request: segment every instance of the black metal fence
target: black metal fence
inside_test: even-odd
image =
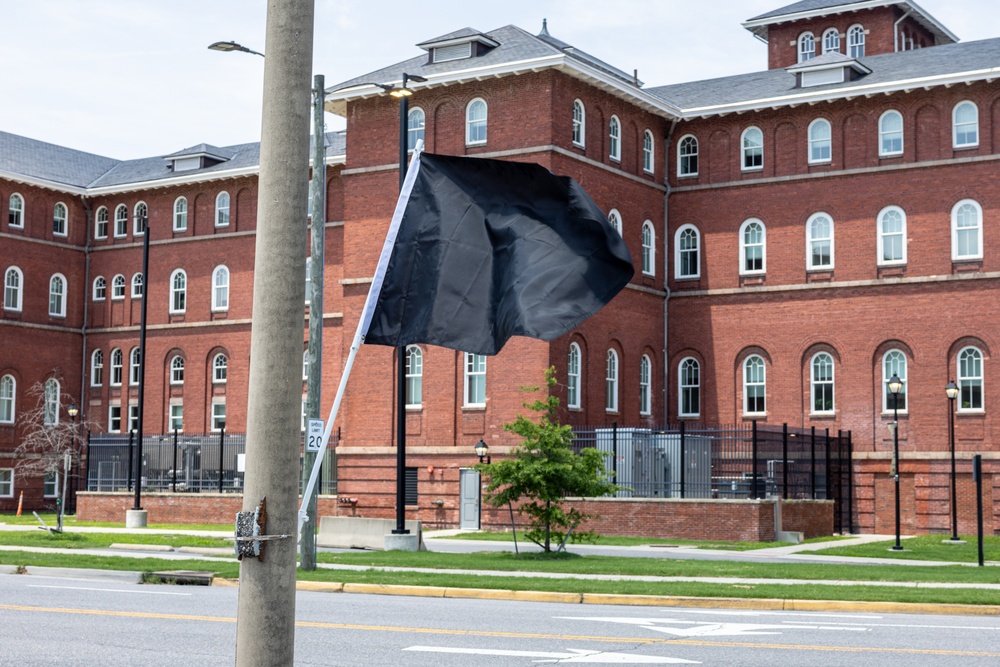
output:
[[[208,434],[186,434],[177,432],[143,436],[142,452],[141,483],[144,491],[201,492],[243,492],[246,436],[242,433],[221,431]],[[86,491],[131,491],[135,482],[135,462],[137,438],[134,432],[121,435],[102,434],[89,436],[87,446]],[[337,484],[335,445],[338,437],[335,432],[325,456],[319,482],[319,494],[336,494]]]
[[[830,433],[829,429],[800,429],[760,424],[755,421],[731,426],[684,423],[653,428],[612,425],[604,427],[574,429],[574,443],[577,448],[594,447],[606,453],[606,464],[615,482],[621,486],[618,496],[642,498],[821,499],[835,500],[835,531],[850,532],[852,525],[851,432]]]

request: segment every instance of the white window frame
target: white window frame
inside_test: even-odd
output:
[[[127,413],[128,423],[127,422],[128,432],[134,432],[138,430],[139,405],[135,403],[130,403],[128,406],[128,411]]]
[[[148,223],[148,207],[144,201],[138,201],[134,207],[133,212],[133,236],[144,236]]]
[[[179,196],[174,200],[172,211],[172,232],[185,232],[188,228],[188,212],[189,210],[187,198],[183,196]]]
[[[830,121],[824,118],[816,118],[808,125],[808,164],[812,165],[819,164],[828,164],[832,162],[832,125]],[[827,131],[827,137],[816,137],[816,128],[824,125]],[[824,143],[826,152],[830,154],[825,157],[816,157],[817,150],[823,151]]]
[[[120,204],[115,208],[114,221],[114,238],[123,238],[127,236],[128,232],[128,209],[124,204]]]
[[[972,346],[966,346],[960,350],[956,358],[956,377],[960,392],[957,408],[958,412],[965,413],[981,413],[985,412],[984,367],[984,355],[978,347]],[[979,389],[979,406],[965,406],[967,392],[971,396],[974,387]],[[965,358],[972,358],[978,369],[970,369],[966,366]]]
[[[816,57],[816,42],[814,34],[808,31],[801,34],[797,40],[797,62],[800,63],[806,62]]]
[[[754,218],[750,218],[742,223],[739,230],[739,275],[744,276],[765,275],[767,268],[767,239],[766,226],[760,219]],[[747,252],[749,248],[758,246],[761,248],[761,267],[752,269],[747,268]],[[759,243],[748,244],[746,237],[747,231],[750,226],[755,224],[761,227],[761,237]]]
[[[486,408],[486,372],[487,356],[465,352],[464,357],[464,408]]]
[[[700,417],[700,382],[701,374],[699,361],[693,357],[685,357],[678,365],[678,416],[687,418]],[[690,410],[693,406],[696,410]]]
[[[422,407],[423,354],[421,348],[416,345],[409,345],[406,349],[406,358],[405,373],[406,391],[405,396],[406,403],[405,407],[411,409],[418,409]]]
[[[121,424],[122,426],[121,405],[110,405],[108,413],[108,433],[121,433],[122,431]]]
[[[59,381],[54,378],[49,378],[44,385],[43,422],[45,426],[54,426],[59,424],[61,401],[61,387]]]
[[[977,201],[970,199],[965,199],[956,203],[952,209],[951,218],[952,261],[968,261],[981,260],[983,256],[983,214],[981,205]],[[960,254],[959,232],[965,232],[974,228],[977,246],[975,253]],[[970,206],[975,210],[977,217],[977,224],[973,227],[967,226],[959,228],[960,213],[965,206]]]
[[[122,386],[123,374],[123,351],[119,348],[113,348],[109,357],[109,362],[111,370],[109,376],[109,387],[118,387]]]
[[[407,141],[408,151],[414,150],[417,142],[425,139],[426,119],[426,115],[423,109],[419,107],[414,107],[408,111],[407,120]]]
[[[698,176],[699,170],[699,146],[697,137],[692,134],[687,134],[679,139],[677,149],[677,174],[678,178],[694,177]]]
[[[692,279],[700,279],[700,274],[701,263],[700,256],[700,242],[701,238],[700,233],[697,227],[691,224],[685,224],[680,227],[675,234],[675,279],[679,280]],[[695,272],[691,273],[683,273],[684,265],[684,253],[693,253],[695,260]],[[682,248],[682,241],[685,237],[690,238],[690,236],[684,233],[689,231],[694,233],[695,244],[695,248]]]
[[[755,126],[750,126],[745,129],[741,135],[741,171],[745,172],[760,171],[764,169],[764,138],[763,131],[759,128]],[[752,141],[751,133],[755,133],[757,139],[759,139],[759,143],[748,145],[748,141]],[[759,156],[759,164],[748,164],[748,157],[751,162],[756,162]]]
[[[654,138],[652,133],[649,129],[645,129],[643,136],[643,171],[650,174],[654,173],[655,165],[655,151]]]
[[[893,108],[883,113],[880,117],[878,122],[879,134],[879,157],[890,157],[902,155],[904,151],[904,134],[903,117],[901,113]],[[894,129],[887,129],[886,124],[891,119],[898,119],[898,130]],[[895,137],[898,133],[898,149],[891,147],[892,143],[896,141]],[[890,145],[887,149],[887,141]]]
[[[0,424],[14,424],[16,419],[16,380],[13,375],[7,374],[0,377]]]
[[[751,354],[744,361],[742,365],[743,393],[743,416],[759,416],[767,414],[767,405],[766,362],[759,354]],[[749,403],[749,391],[751,387],[762,387],[764,409],[751,411]],[[750,374],[759,368],[760,374],[760,380]],[[754,368],[751,368],[752,361]]]
[[[907,224],[905,211],[900,207],[892,205],[885,208],[878,214],[877,221],[877,265],[882,266],[905,265],[907,261]],[[901,259],[885,259],[885,250],[886,238],[899,236],[901,248]],[[901,227],[899,231],[886,232],[885,228],[886,216],[894,212],[900,216]]]
[[[13,312],[21,312],[23,305],[24,279],[22,271],[16,266],[10,266],[4,273],[4,309]]]
[[[579,99],[575,99],[573,103],[572,116],[572,141],[573,145],[581,148],[585,147],[586,139],[586,112],[584,103]]]
[[[144,290],[144,275],[140,272],[134,274],[131,280],[131,286],[130,295],[132,299],[139,299],[143,298]]]
[[[107,280],[102,276],[97,276],[93,282],[92,291],[92,300],[96,302],[101,301],[105,301],[107,296]]]
[[[225,265],[219,265],[212,271],[212,304],[211,308],[212,312],[224,312],[228,311],[229,303],[230,279],[230,273],[228,269]]]
[[[183,433],[183,402],[177,399],[172,399],[168,406],[168,432],[174,432]]]
[[[618,232],[620,236],[623,236],[623,222],[621,214],[617,209],[611,209],[608,214],[608,220],[612,227]]]
[[[8,223],[10,228],[19,229],[24,229],[25,211],[25,200],[23,196],[16,192],[10,195],[8,202]],[[15,207],[15,201],[17,204]]]
[[[131,349],[129,357],[129,386],[138,386],[142,380],[141,355],[139,346]]]
[[[170,290],[169,314],[182,314],[186,312],[186,297],[187,279],[186,272],[181,269],[176,269],[171,273],[169,286]]]
[[[95,213],[95,217],[94,240],[100,240],[107,239],[108,237],[110,220],[108,208],[105,206],[100,206]]]
[[[173,356],[170,361],[169,368],[169,384],[173,386],[179,386],[184,384],[185,360],[180,354]]]
[[[15,490],[14,485],[14,472],[13,468],[0,468],[0,498],[13,498]]]
[[[466,145],[469,146],[486,144],[488,140],[488,105],[483,98],[477,97],[470,101],[466,108]],[[477,113],[473,114],[477,108],[481,105],[482,112],[481,116]]]
[[[649,356],[645,354],[640,358],[639,397],[639,408],[640,416],[649,416],[652,412],[651,406],[652,402],[652,386],[651,382],[652,370],[652,362]]]
[[[228,377],[228,356],[224,353],[219,353],[214,355],[212,363],[212,384],[226,384]]]
[[[833,356],[828,352],[823,351],[815,353],[810,361],[810,414],[819,415],[830,415],[836,413],[835,400],[835,365]],[[831,407],[827,409],[817,409],[817,400],[819,392],[829,387],[831,402]],[[817,372],[819,363],[823,365],[822,371],[829,370],[829,377],[819,376]]]
[[[837,28],[827,28],[822,35],[822,53],[839,53],[841,44],[840,34]]]
[[[49,300],[48,313],[50,317],[58,317],[62,318],[66,317],[68,292],[68,283],[64,275],[59,272],[50,277],[49,292]],[[58,284],[59,290],[55,289]]]
[[[43,479],[43,498],[54,498],[58,496],[58,492],[60,477],[60,473],[56,471],[54,472],[45,472]]]
[[[964,100],[955,105],[952,113],[953,149],[962,149],[978,147],[980,142],[979,113],[978,106],[973,102],[969,100]],[[971,127],[975,128],[975,139],[971,141],[967,140],[960,142],[959,137],[959,127]],[[965,120],[960,123],[958,117],[959,111],[964,108],[970,108],[974,113],[974,119],[970,120]]]
[[[569,351],[567,363],[567,408],[572,409],[580,409],[581,405],[581,371],[582,351],[579,345],[575,341],[569,345]]]
[[[847,38],[848,46],[846,55],[852,59],[863,58],[865,55],[865,45],[866,39],[865,34],[865,30],[861,24],[855,24],[850,27],[847,32]]]
[[[309,351],[307,348],[303,353],[302,378],[303,382],[307,382],[309,377],[310,360]]]
[[[621,123],[617,115],[612,115],[609,122],[609,155],[610,159],[617,162],[621,162]]]
[[[111,300],[124,300],[126,293],[126,289],[127,281],[123,274],[118,274],[113,277],[111,287]]]
[[[57,202],[53,208],[53,236],[68,237],[68,207],[62,202]]]
[[[228,192],[223,190],[217,194],[215,204],[215,219],[214,226],[217,228],[228,227],[230,224],[231,198]]]
[[[642,230],[642,274],[649,276],[656,276],[656,271],[655,230],[651,221],[648,220],[643,223]]]
[[[92,351],[90,369],[90,386],[95,387],[100,387],[103,383],[103,361],[104,359],[103,350],[99,349]]]
[[[606,358],[606,398],[605,411],[608,413],[617,413],[619,406],[619,359],[617,351],[612,348],[608,350]]]
[[[809,217],[806,224],[806,260],[807,270],[814,271],[826,271],[835,269],[835,226],[833,217],[824,212],[817,212]],[[829,262],[825,264],[816,263],[815,259],[814,246],[827,241],[829,245]],[[822,219],[826,219],[829,223],[829,233],[827,237],[818,236],[814,227]]]
[[[226,401],[225,397],[216,397],[212,399],[211,405],[210,420],[211,432],[220,432],[226,422]]]
[[[882,371],[882,414],[893,414],[893,407],[890,403],[890,393],[887,385],[894,374],[898,377],[902,384],[900,394],[903,405],[896,411],[900,414],[908,414],[908,366],[909,360],[905,352],[897,348],[885,351],[882,357],[881,363]]]

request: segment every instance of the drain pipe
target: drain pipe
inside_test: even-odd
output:
[[[899,25],[914,12],[911,8],[899,18],[894,24],[894,51],[897,52],[899,51]]]
[[[81,331],[82,341],[81,380],[79,401],[80,421],[84,422],[88,416],[88,412],[84,395],[88,386],[88,377],[87,332],[89,321],[89,306],[92,296],[90,283],[91,259],[91,229],[93,213],[92,206],[87,196],[82,196],[81,199],[86,212],[85,243],[84,249],[85,257],[85,276],[83,288],[83,318]]]
[[[663,304],[663,362],[662,366],[663,376],[663,419],[665,425],[668,421],[668,410],[670,393],[669,389],[668,322],[669,318],[668,311],[670,296],[668,269],[669,263],[669,199],[671,192],[669,177],[669,162],[672,139],[678,120],[673,119],[665,141],[665,165],[663,181],[665,186],[663,222],[663,257],[662,261],[663,271],[663,287],[665,294]]]

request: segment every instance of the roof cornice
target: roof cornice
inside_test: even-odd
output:
[[[78,196],[86,196],[88,193],[86,188],[47,180],[7,171],[0,170],[0,179],[16,182],[31,186],[54,190]]]

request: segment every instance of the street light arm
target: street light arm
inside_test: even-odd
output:
[[[257,55],[263,57],[265,57],[263,53],[255,51],[233,41],[226,42],[222,41],[218,41],[209,45],[207,48],[211,50],[226,52],[238,51]]]

